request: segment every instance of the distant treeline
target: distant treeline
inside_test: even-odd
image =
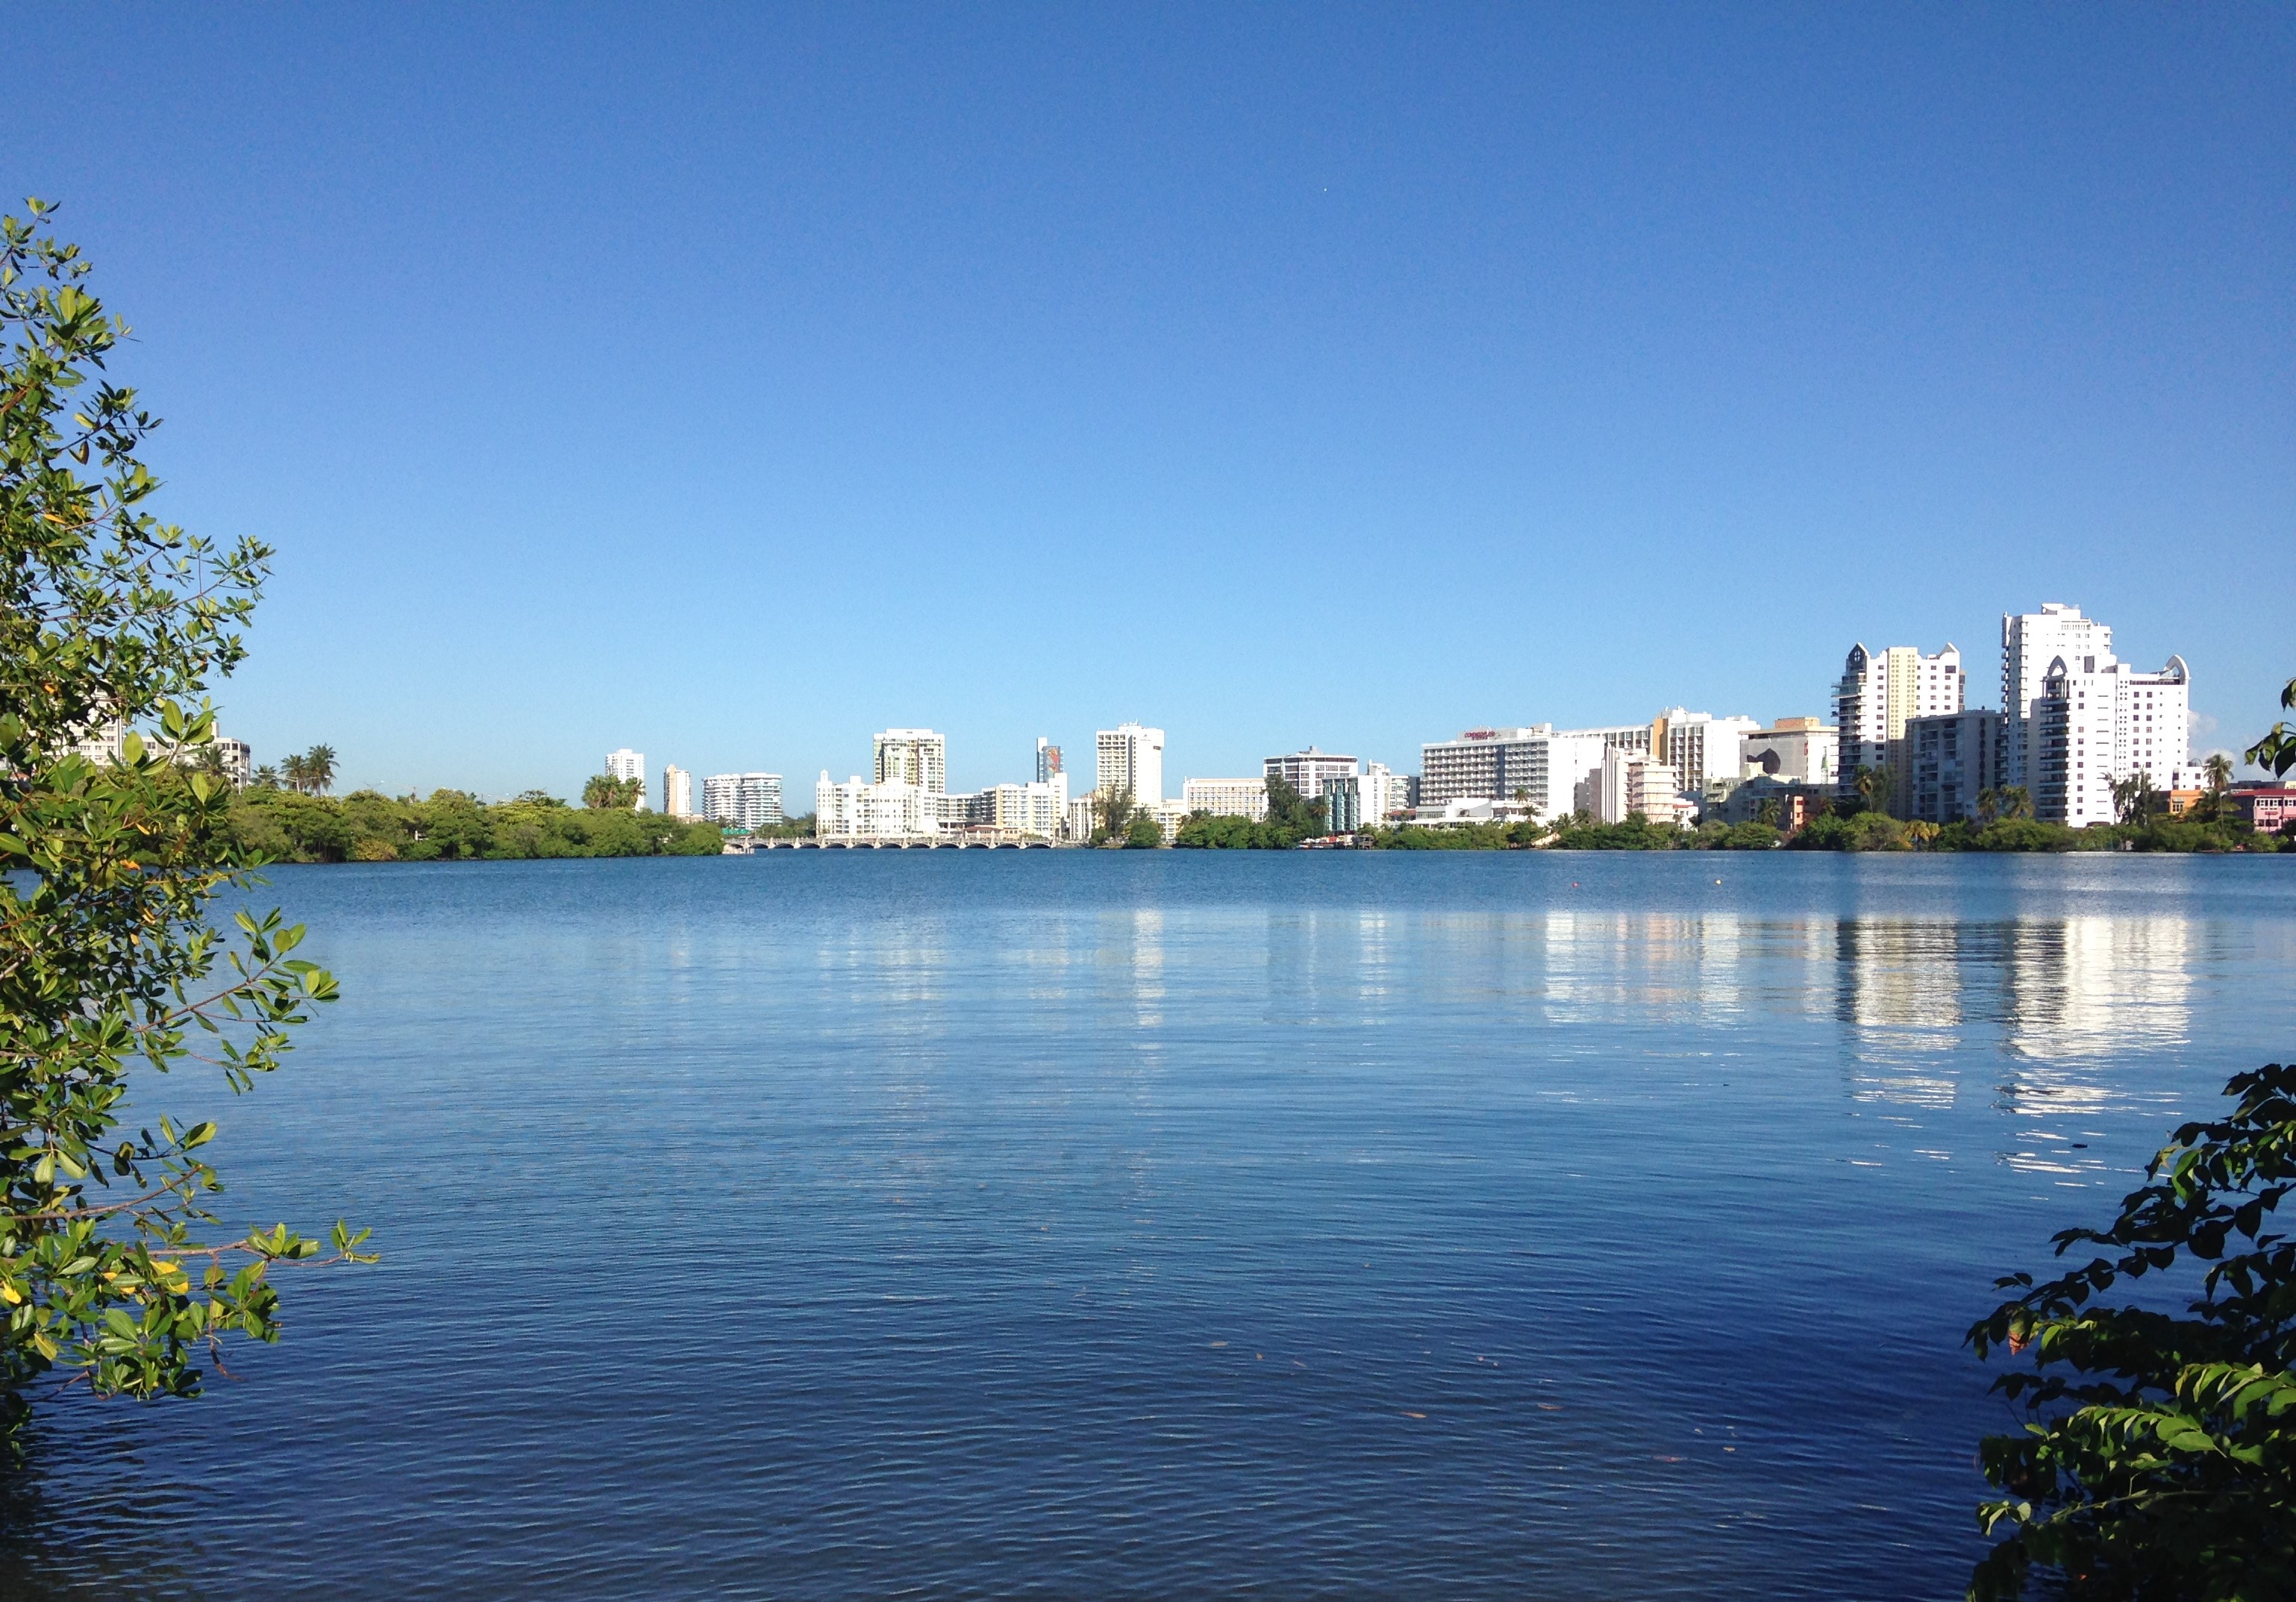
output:
[[[720,829],[713,823],[680,823],[663,815],[619,808],[577,808],[537,791],[490,805],[463,791],[437,790],[426,800],[388,797],[369,789],[338,798],[253,787],[240,793],[233,802],[230,827],[238,843],[277,860],[291,862],[483,860],[718,854],[724,847]]]
[[[1820,815],[1788,840],[1768,823],[1705,823],[1693,829],[1669,828],[1636,818],[1606,825],[1570,817],[1552,826],[1526,821],[1436,827],[1411,825],[1373,830],[1358,837],[1362,843],[1382,850],[1497,850],[1535,849],[1618,850],[1897,850],[2027,852],[2130,850],[2176,852],[2267,852],[2296,849],[2296,839],[2259,834],[2235,817],[2200,820],[2157,816],[2135,824],[2079,828],[2027,818],[1936,825],[1898,819],[1881,812],[1845,810]],[[1281,849],[1299,844],[1300,834],[1236,818],[1194,817],[1181,826],[1175,843],[1184,848]]]

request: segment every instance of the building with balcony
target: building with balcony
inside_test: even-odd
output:
[[[1128,793],[1136,805],[1148,808],[1163,801],[1164,731],[1128,721],[1111,730],[1097,731],[1095,738],[1096,760],[1095,791],[1102,794]]]
[[[932,730],[896,728],[879,732],[873,737],[874,781],[879,784],[902,783],[932,793],[946,792],[946,737]]]
[[[1899,815],[1911,819],[1939,824],[1978,817],[1978,796],[2000,789],[2004,720],[1997,711],[1978,709],[1950,714],[1909,718],[1906,722],[1899,748],[1905,768],[1905,807]]]
[[[750,831],[783,823],[783,776],[774,773],[751,772],[722,774],[705,777],[702,786],[702,817],[725,826]]]

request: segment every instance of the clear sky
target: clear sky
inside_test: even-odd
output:
[[[802,809],[816,771],[864,769],[873,729],[922,724],[947,734],[953,786],[1025,777],[1040,733],[1088,769],[1092,731],[1132,718],[1167,728],[1169,786],[1311,742],[1415,771],[1419,743],[1483,723],[1632,721],[1671,704],[1764,718],[1822,711],[1849,645],[1956,645],[1997,704],[1999,614],[2069,601],[2111,622],[2124,658],[2189,660],[2207,746],[2252,740],[2296,658],[2296,10],[2186,6],[1083,6],[11,8],[7,192],[53,199],[139,340],[116,366],[168,420],[153,453],[176,522],[275,544],[279,567],[225,719],[265,760],[325,740],[350,785],[571,793],[621,744],[693,770],[777,769]]]

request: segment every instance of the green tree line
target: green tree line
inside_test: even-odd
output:
[[[660,814],[633,811],[627,803],[578,809],[537,790],[500,803],[486,804],[465,792],[440,789],[425,799],[388,797],[369,789],[337,798],[288,790],[250,788],[233,798],[226,827],[238,849],[274,860],[304,863],[354,861],[452,861],[718,854],[723,848],[722,834],[715,823],[683,823]]]

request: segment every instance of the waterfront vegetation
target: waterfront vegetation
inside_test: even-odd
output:
[[[229,835],[237,849],[273,860],[296,862],[455,861],[718,854],[723,849],[723,834],[715,823],[684,823],[657,813],[634,811],[627,801],[577,808],[537,790],[493,805],[457,790],[435,790],[427,799],[391,798],[367,789],[338,798],[285,790],[250,788],[233,798],[228,813]],[[625,793],[615,780],[608,780],[614,797]]]
[[[1185,849],[1292,849],[1305,841],[1324,835],[1328,805],[1321,797],[1310,801],[1279,776],[1266,780],[1268,807],[1265,819],[1199,813],[1189,816],[1177,832],[1173,844]]]
[[[2044,1283],[2021,1271],[1997,1282],[2013,1295],[1968,1331],[1977,1354],[2026,1358],[1992,1387],[2025,1413],[2025,1428],[1983,1440],[1980,1464],[2002,1497],[1980,1508],[1980,1524],[2000,1540],[1974,1573],[1972,1602],[2006,1602],[2022,1595],[2037,1566],[2066,1598],[2196,1599],[2220,1602],[2296,1596],[2296,1238],[2270,1229],[2278,1204],[2296,1190],[2296,1063],[2235,1076],[2226,1088],[2234,1109],[2227,1118],[2179,1127],[2108,1228],[2071,1228],[2055,1236],[2056,1253],[2080,1264]],[[2144,1278],[2182,1277],[2185,1306],[2154,1290],[2134,1305],[2115,1303],[2116,1289]]]
[[[132,1070],[210,1065],[222,1089],[242,1093],[279,1065],[309,1006],[335,998],[332,978],[294,953],[304,933],[273,913],[241,912],[221,931],[209,920],[213,900],[250,890],[252,859],[233,837],[231,789],[217,775],[209,684],[236,668],[271,552],[250,539],[226,548],[158,522],[148,503],[160,486],[138,455],[157,421],[103,369],[127,330],[86,291],[87,263],[51,232],[49,209],[0,221],[0,1431],[16,1439],[35,1396],[73,1389],[142,1398],[196,1395],[226,1335],[277,1339],[276,1266],[365,1260],[364,1232],[339,1223],[322,1239],[278,1226],[223,1228],[213,1209],[222,1181],[199,1153],[217,1132],[214,1121],[175,1117],[188,1084],[139,1075],[133,1127],[124,1121]],[[117,760],[96,763],[71,752],[86,731],[118,722],[134,726]]]

